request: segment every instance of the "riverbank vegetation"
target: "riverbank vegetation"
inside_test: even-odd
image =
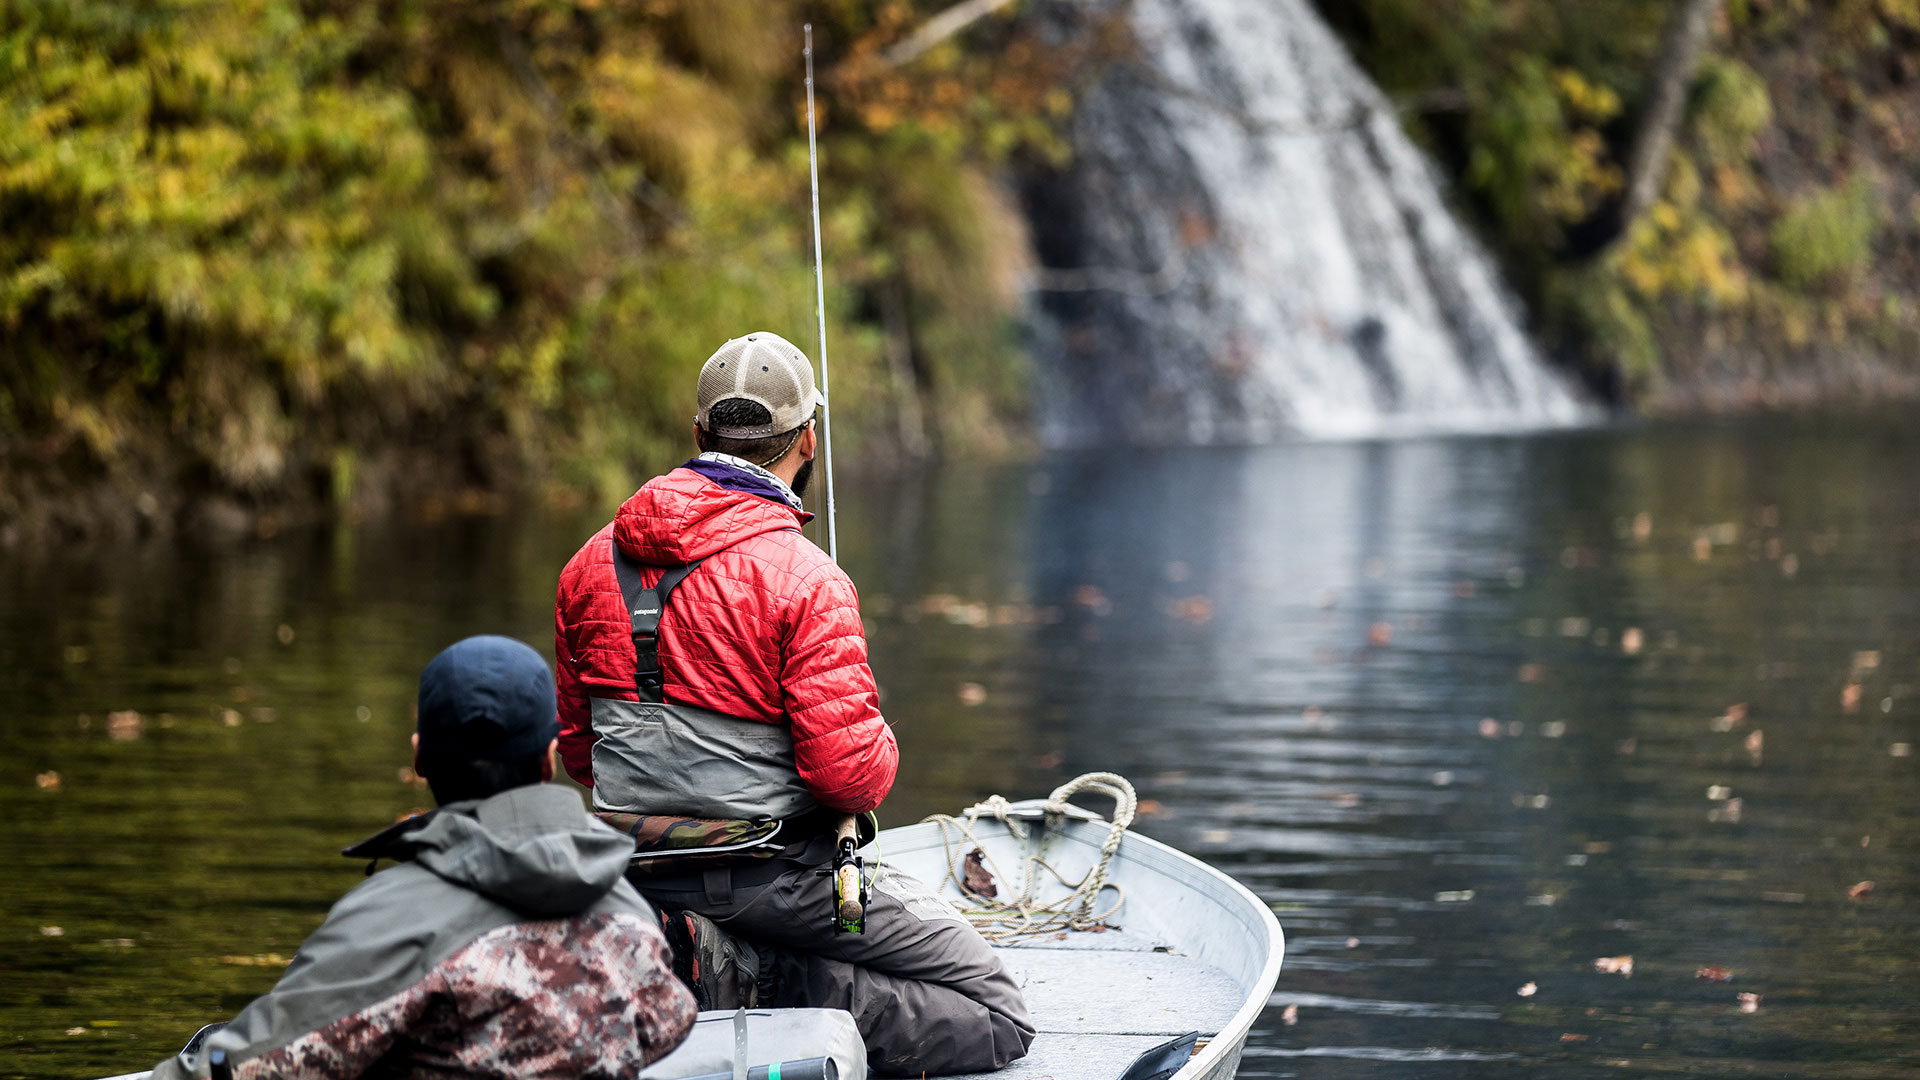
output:
[[[365,512],[397,497],[479,505],[508,489],[604,503],[684,452],[693,368],[725,337],[764,327],[814,350],[800,24],[817,24],[830,343],[841,448],[870,462],[1025,445],[1030,368],[1018,332],[1029,246],[1015,189],[1069,156],[1062,132],[1074,91],[1124,51],[1124,2],[1108,8],[937,0],[0,0],[0,541],[24,523],[174,522],[195,515],[244,527],[326,508]],[[1915,0],[1358,0],[1318,4],[1448,176],[1462,211],[1503,261],[1547,350],[1612,399],[1643,410],[1711,409],[1912,392],[1920,370],[1920,3]],[[1672,137],[1644,208],[1629,197],[1650,116]],[[1676,11],[1708,14],[1698,49],[1673,60]]]
[[[1051,122],[1067,109],[1059,51],[1041,51],[1014,21],[986,20],[901,67],[881,53],[945,5],[644,0],[9,0],[0,4],[0,244],[0,524],[50,508],[76,525],[113,517],[168,522],[193,503],[235,523],[329,504],[366,509],[400,491],[475,498],[517,485],[604,501],[685,453],[696,367],[726,337],[769,328],[815,352],[800,25],[815,21],[822,94],[821,154],[835,414],[843,447],[879,454],[923,455],[960,432],[977,444],[1023,439],[1024,374],[1013,322],[1021,226],[993,171],[1013,154],[1059,155]]]
[[[1320,7],[1386,91],[1408,108],[1407,124],[1432,151],[1529,302],[1542,341],[1629,405],[1655,410],[1713,409],[1911,393],[1920,374],[1920,108],[1920,5],[1910,0],[1689,0],[1544,0],[1521,4],[1473,0],[1322,0]],[[1690,7],[1710,15],[1703,49],[1681,71],[1684,99],[1674,117],[1672,151],[1649,206],[1618,229],[1633,154],[1670,52],[1662,44]]]

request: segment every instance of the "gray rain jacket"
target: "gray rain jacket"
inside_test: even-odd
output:
[[[224,1049],[238,1080],[274,1077],[346,1078],[363,1075],[430,1077],[630,1077],[681,1042],[695,1016],[692,997],[672,973],[666,944],[650,907],[621,876],[634,849],[630,839],[588,817],[575,793],[553,784],[514,788],[484,800],[455,803],[396,825],[344,852],[351,857],[401,860],[344,896],[300,950],[278,984],[190,1055],[179,1055],[156,1066],[154,1080],[208,1078],[210,1052]]]

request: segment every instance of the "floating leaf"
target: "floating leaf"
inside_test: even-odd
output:
[[[59,791],[62,785],[62,777],[57,771],[50,770],[36,774],[35,779],[36,787],[43,791]]]
[[[108,712],[106,719],[106,731],[111,741],[122,742],[135,741],[141,737],[145,726],[145,719],[139,712],[132,710]]]
[[[1298,1020],[1298,1008],[1297,1004],[1289,1004],[1284,1009],[1281,1016],[1282,1023],[1287,1026],[1293,1026],[1297,1024]]]
[[[1849,899],[1857,902],[1863,899],[1874,891],[1875,883],[1871,880],[1863,880],[1848,888],[1846,893]]]
[[[1072,595],[1072,603],[1088,609],[1096,615],[1103,616],[1111,612],[1113,605],[1101,589],[1091,584],[1076,587]]]
[[[1717,982],[1730,982],[1733,977],[1729,970],[1718,966],[1710,966],[1697,969],[1695,976],[1698,980]]]
[[[227,965],[251,967],[286,967],[288,958],[276,953],[248,955],[226,955],[219,958],[220,962]]]
[[[1536,982],[1529,981],[1518,988],[1516,992],[1518,996],[1525,998],[1529,998],[1535,995],[1538,990]]]
[[[1209,621],[1213,615],[1211,599],[1203,595],[1195,595],[1176,600],[1169,605],[1169,614],[1173,617],[1198,624]]]
[[[991,900],[997,896],[997,887],[991,874],[984,865],[985,855],[980,848],[976,847],[965,856],[962,870],[963,886],[972,894]]]
[[[1607,974],[1618,974],[1624,977],[1632,977],[1634,962],[1632,955],[1622,955],[1611,957],[1602,957],[1594,959],[1592,966],[1596,972]]]
[[[963,705],[970,707],[977,706],[985,702],[987,695],[985,688],[980,684],[975,682],[963,682],[957,690],[957,697]]]
[[[1749,992],[1738,993],[1739,1008],[1742,1013],[1754,1013],[1758,1011],[1761,995]]]

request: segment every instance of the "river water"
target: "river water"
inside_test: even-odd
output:
[[[1920,442],[1903,416],[1071,456],[843,486],[841,540],[864,605],[885,707],[903,743],[903,771],[882,820],[899,824],[997,792],[1031,796],[1080,771],[1109,768],[1133,777],[1149,811],[1138,827],[1228,869],[1272,904],[1290,938],[1282,980],[1249,1048],[1242,1076],[1920,1077],[1920,784]],[[0,995],[0,1077],[86,1077],[145,1067],[262,990],[361,868],[333,852],[429,799],[402,776],[416,671],[442,645],[469,632],[509,632],[548,649],[553,578],[596,515],[537,511],[465,516],[426,506],[419,520],[339,526],[210,548],[176,542],[6,552],[0,567]]]

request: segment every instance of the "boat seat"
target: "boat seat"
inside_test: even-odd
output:
[[[1118,1077],[1139,1054],[1190,1030],[1209,1037],[1227,1024],[1245,999],[1244,990],[1224,972],[1177,953],[1091,947],[1089,941],[1119,936],[1082,934],[1070,935],[1071,948],[1046,948],[1034,943],[996,950],[1022,987],[1038,1033],[1027,1056],[994,1073],[974,1074],[981,1080],[1036,1080],[1041,1077]]]

